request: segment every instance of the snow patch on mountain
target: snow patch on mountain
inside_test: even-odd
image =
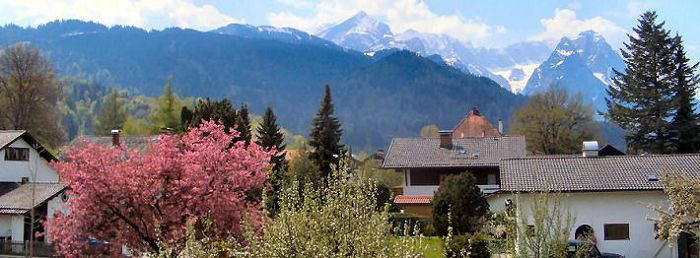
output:
[[[505,88],[514,91],[511,83],[516,83],[521,90],[534,69],[532,64],[538,64],[545,60],[552,50],[542,42],[521,42],[502,48],[475,48],[471,43],[462,41],[443,34],[425,33],[410,29],[398,34],[394,34],[387,25],[374,19],[362,11],[352,17],[335,25],[328,26],[316,35],[343,47],[362,52],[368,55],[373,55],[378,51],[388,49],[406,49],[424,56],[436,54],[440,55],[445,63],[467,73],[492,79]],[[523,69],[524,79],[522,74],[516,76],[511,76],[510,69]],[[508,71],[507,75],[503,71]]]
[[[510,69],[494,70],[493,73],[507,79],[509,84],[511,87],[511,91],[515,93],[522,93],[522,92],[526,85],[528,80],[531,76],[536,68],[541,64],[538,63],[531,63],[533,64],[515,65]]]

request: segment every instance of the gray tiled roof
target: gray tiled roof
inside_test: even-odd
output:
[[[22,185],[7,193],[1,196],[0,197],[0,214],[22,214],[26,212],[34,206],[34,207],[38,206],[49,199],[62,191],[66,188],[66,185],[59,183],[28,183]],[[34,205],[32,205],[32,186],[35,186],[34,191]]]
[[[130,148],[136,148],[142,150],[144,150],[148,145],[150,143],[158,140],[160,136],[159,135],[149,136],[125,136],[121,135],[119,139],[120,143],[124,144]],[[68,147],[80,144],[82,141],[86,141],[90,142],[94,144],[98,144],[108,146],[112,146],[112,136],[80,136],[75,139],[69,143]]]
[[[700,177],[700,154],[687,154],[685,155],[632,155],[622,156],[584,157],[578,156],[562,157],[534,157],[507,159],[502,161],[500,167],[501,191],[538,191],[545,190],[568,191],[616,191],[639,190],[659,190],[664,189],[659,181],[649,180],[649,175],[661,176],[666,173],[685,173],[692,177]]]
[[[27,131],[21,130],[0,130],[0,149],[4,148],[7,145],[12,142],[19,137],[20,137]]]
[[[387,152],[382,167],[389,168],[445,167],[468,167],[491,166],[498,166],[500,160],[507,158],[525,157],[526,153],[526,147],[525,138],[520,136],[506,136],[502,137],[492,137],[458,138],[452,139],[453,143],[453,149],[439,148],[440,138],[394,138]]]

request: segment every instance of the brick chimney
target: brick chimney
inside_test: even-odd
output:
[[[440,148],[451,149],[452,147],[452,130],[442,130],[438,132],[440,139]]]
[[[112,145],[114,146],[118,146],[120,143],[120,130],[116,129],[112,129],[114,130],[111,130],[112,140]]]

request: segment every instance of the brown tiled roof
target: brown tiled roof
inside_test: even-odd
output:
[[[429,195],[397,195],[394,199],[394,203],[397,204],[431,204],[432,202],[433,196]]]
[[[30,209],[39,205],[53,197],[65,189],[66,185],[59,183],[28,183],[20,186],[9,192],[0,196],[0,214],[24,214]],[[32,188],[34,185],[34,201],[32,206]]]
[[[485,117],[481,115],[479,111],[474,107],[455,127],[453,130],[452,138],[479,137],[490,137],[501,136],[498,130],[493,127]]]
[[[524,157],[526,153],[526,149],[525,138],[520,136],[507,136],[503,137],[486,137],[466,138],[452,139],[453,147],[449,149],[440,148],[440,138],[394,138],[386,154],[383,164],[383,168],[409,168],[432,167],[469,167],[498,166],[500,160],[508,158]]]
[[[692,177],[700,177],[700,154],[687,154],[685,155],[633,155],[623,156],[585,157],[577,156],[561,157],[534,157],[507,159],[502,161],[500,167],[501,191],[540,191],[544,190],[567,191],[617,191],[640,190],[662,190],[662,184],[657,180],[650,180],[650,178],[657,178],[666,173],[685,173]]]

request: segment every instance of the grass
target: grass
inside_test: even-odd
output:
[[[422,245],[423,243],[424,256],[427,258],[441,258],[445,256],[445,252],[443,244],[443,240],[438,237],[424,237]]]
[[[423,254],[425,258],[441,258],[445,257],[445,252],[443,244],[443,240],[438,237],[434,236],[432,237],[424,237],[421,244],[420,249],[423,250]],[[400,241],[400,237],[392,237],[393,241]]]

